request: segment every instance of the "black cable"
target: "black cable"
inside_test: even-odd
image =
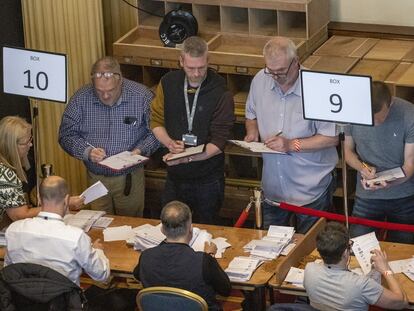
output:
[[[159,15],[149,11],[143,9],[138,7],[139,6],[135,6],[127,1],[128,0],[121,0],[121,1],[134,8],[138,10],[146,13],[150,15],[163,18],[165,16],[163,15]]]

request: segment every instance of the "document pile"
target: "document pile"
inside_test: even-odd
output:
[[[249,257],[240,256],[233,258],[226,270],[225,271],[231,281],[236,282],[244,282],[249,280],[256,269],[263,261],[259,259]]]
[[[160,244],[166,237],[161,231],[161,224],[155,226],[148,224],[143,225],[133,229],[133,236],[127,240],[127,244],[133,245],[135,250],[143,251],[143,250],[154,247]],[[225,249],[231,246],[226,240],[225,238],[219,237],[215,239],[212,239],[212,235],[205,230],[193,227],[193,235],[192,239],[189,244],[195,251],[203,251],[204,249],[205,242],[212,242],[217,245],[217,249],[216,258],[221,258],[223,253]]]
[[[256,258],[263,260],[271,260],[277,258],[283,252],[284,248],[290,250],[295,246],[290,244],[294,234],[294,227],[280,226],[270,226],[267,235],[260,240],[253,240],[248,243],[243,247],[245,251],[250,252],[250,256]]]
[[[410,258],[408,259],[398,260],[389,262],[390,267],[394,274],[395,273],[403,273],[412,281],[414,281],[414,258]]]
[[[370,272],[372,267],[370,259],[372,255],[371,252],[372,250],[376,249],[380,250],[380,246],[375,234],[375,231],[367,234],[351,239],[353,241],[352,250],[365,276]]]
[[[88,232],[95,222],[102,217],[105,213],[104,211],[82,210],[75,214],[69,214],[65,215],[64,219],[64,223],[68,225],[71,225],[82,229],[83,231]]]
[[[304,269],[300,269],[295,267],[291,267],[285,279],[285,282],[291,283],[293,286],[301,288],[304,288],[303,284],[304,280]]]

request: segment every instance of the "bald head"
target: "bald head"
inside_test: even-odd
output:
[[[161,220],[163,228],[163,233],[166,235],[167,239],[175,240],[187,237],[190,231],[191,223],[191,212],[189,207],[185,204],[181,202],[177,201],[172,201],[164,206],[161,212]]]
[[[44,179],[40,185],[39,190],[40,200],[42,205],[42,209],[57,212],[61,209],[65,210],[65,200],[68,200],[69,195],[68,194],[68,187],[66,181],[62,177],[56,176],[51,176]]]

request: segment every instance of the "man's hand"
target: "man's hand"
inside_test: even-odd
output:
[[[249,134],[244,137],[244,141],[249,142],[257,142],[259,141],[259,137],[258,132],[257,132],[253,134]]]
[[[386,271],[391,270],[387,260],[387,256],[386,253],[380,250],[375,249],[370,252],[374,255],[372,255],[371,260],[373,268],[382,274]]]
[[[92,162],[96,163],[101,161],[106,157],[106,153],[104,149],[100,148],[92,148],[89,154],[89,158]]]
[[[79,211],[83,206],[85,199],[83,196],[71,196],[69,199],[69,210],[72,211]]]
[[[366,166],[363,165],[362,169],[360,171],[361,176],[363,179],[367,179],[367,180],[371,179],[376,178],[376,168],[374,167],[368,166],[370,167]]]
[[[373,191],[381,189],[387,188],[390,184],[385,181],[382,181],[371,184],[372,183],[368,183],[369,180],[365,179],[362,179],[361,182],[364,189],[369,191]]]
[[[93,248],[98,249],[104,250],[104,246],[100,239],[98,239],[94,241],[92,245]]]
[[[185,148],[185,145],[183,141],[175,140],[171,140],[167,147],[169,149],[170,153],[175,153],[173,154],[184,152]]]
[[[174,166],[180,164],[184,164],[192,162],[190,160],[191,157],[186,157],[180,158],[173,160],[168,161],[168,160],[173,154],[171,153],[169,153],[163,156],[163,161],[169,166]]]
[[[209,254],[213,256],[215,256],[215,255],[217,251],[217,247],[213,242],[209,243],[210,242],[205,242],[204,248],[204,252]]]
[[[131,153],[131,154],[136,155],[141,155],[141,150],[137,148],[136,148],[132,150]]]
[[[267,147],[273,150],[281,152],[289,152],[289,148],[290,140],[282,136],[273,136],[269,138],[264,142]]]

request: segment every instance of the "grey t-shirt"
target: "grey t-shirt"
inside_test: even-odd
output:
[[[375,304],[379,299],[383,291],[383,286],[367,276],[361,276],[333,265],[330,268],[326,265],[322,263],[308,263],[305,268],[304,281],[304,286],[310,299],[311,305],[320,310],[332,310],[357,311],[368,310],[369,306]]]
[[[397,167],[401,167],[404,163],[404,147],[406,143],[414,143],[414,104],[400,98],[394,97],[389,113],[384,123],[374,127],[351,125],[344,131],[347,136],[351,135],[355,144],[356,152],[361,160],[375,167],[377,172]],[[364,190],[360,182],[361,177],[358,171],[356,195],[361,198],[370,199],[392,199],[403,198],[414,195],[414,177],[402,184],[390,188],[373,191]]]

